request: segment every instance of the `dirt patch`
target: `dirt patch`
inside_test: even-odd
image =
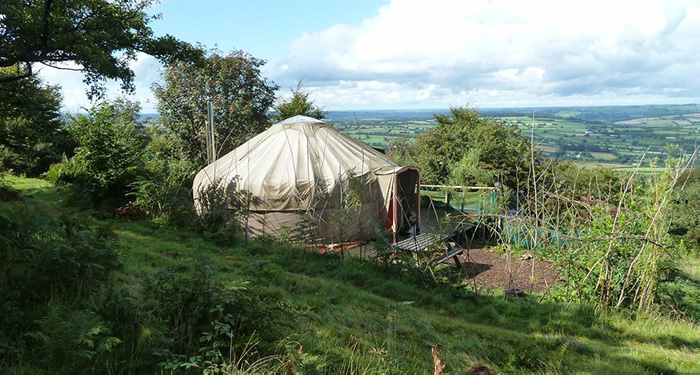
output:
[[[459,256],[467,278],[475,281],[487,289],[508,289],[517,288],[529,292],[540,292],[548,290],[551,285],[559,283],[557,270],[549,262],[537,260],[521,260],[518,256],[514,256],[509,259],[505,255],[499,254],[494,250],[482,248],[475,248]],[[534,279],[533,276],[533,263],[534,261]]]
[[[550,262],[539,260],[534,261],[534,279],[532,273],[533,259],[521,260],[519,256],[514,256],[508,259],[503,252],[491,249],[480,243],[472,249],[458,256],[467,279],[476,281],[482,288],[507,290],[512,289],[522,289],[525,293],[547,291],[554,284],[563,284],[558,278],[558,272]],[[376,249],[369,243],[364,245],[348,250],[349,255],[366,259],[377,257]],[[451,258],[444,263],[454,266],[454,260]]]

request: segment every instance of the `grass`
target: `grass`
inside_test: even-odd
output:
[[[685,273],[696,282],[700,283],[700,257],[687,257],[680,266],[681,271]]]
[[[614,154],[610,153],[598,152],[591,152],[591,155],[596,159],[607,161],[614,160],[617,158]]]
[[[587,306],[563,306],[555,301],[534,295],[518,299],[506,298],[498,291],[478,296],[464,288],[435,283],[425,275],[406,274],[370,261],[353,258],[342,259],[336,254],[323,255],[276,241],[253,241],[221,247],[190,231],[157,228],[145,221],[122,221],[107,219],[117,236],[122,249],[124,267],[117,276],[120,281],[135,288],[150,274],[163,269],[181,273],[193,271],[193,259],[203,256],[212,257],[217,278],[223,281],[244,278],[262,294],[293,312],[295,316],[281,342],[303,352],[310,368],[322,372],[360,372],[364,369],[374,373],[428,373],[433,369],[431,348],[436,345],[448,372],[463,372],[472,364],[484,364],[498,372],[599,373],[700,373],[700,329],[686,322],[661,316],[643,316],[622,312],[601,316]],[[11,203],[19,206],[27,204],[45,206],[47,212],[66,211],[65,195],[43,180],[11,177],[7,183],[25,192],[26,200]]]

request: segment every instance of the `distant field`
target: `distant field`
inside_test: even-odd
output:
[[[700,105],[683,105],[677,106],[584,107],[570,108],[536,108],[533,122],[532,111],[520,109],[484,110],[483,115],[502,119],[520,128],[528,138],[532,130],[538,147],[546,156],[552,156],[564,160],[573,160],[585,163],[594,163],[627,166],[636,165],[645,153],[647,158],[654,157],[665,158],[668,146],[678,146],[685,151],[692,151],[700,139]],[[344,115],[331,118],[333,125],[352,136],[375,147],[385,148],[393,141],[400,139],[414,140],[437,124],[431,114],[439,111],[406,112],[398,111],[383,111],[377,115],[370,113],[370,117]]]
[[[596,159],[608,161],[613,160],[617,158],[618,157],[611,153],[599,152],[591,152],[592,157]]]

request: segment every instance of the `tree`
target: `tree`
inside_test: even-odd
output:
[[[296,89],[290,88],[292,95],[289,99],[281,99],[274,107],[274,111],[272,118],[275,123],[297,115],[301,115],[323,120],[327,113],[322,107],[315,106],[313,101],[308,99],[310,94],[302,91],[302,81],[300,80],[297,85]]]
[[[516,187],[518,171],[527,171],[530,158],[530,147],[518,128],[502,120],[480,116],[476,110],[462,107],[451,108],[449,115],[436,115],[437,126],[430,131],[420,135],[414,144],[403,143],[392,145],[392,154],[400,162],[420,166],[422,178],[426,183],[441,184],[458,181],[464,184],[491,184],[497,181],[510,187]],[[540,159],[537,152],[534,159]]]
[[[11,68],[11,72],[0,73],[0,85],[35,75],[33,65],[38,63],[63,69],[78,70],[84,73],[86,82],[90,87],[88,94],[91,98],[103,95],[105,79],[120,80],[125,91],[134,91],[134,74],[129,65],[136,57],[137,52],[143,52],[154,56],[167,63],[176,59],[196,59],[202,52],[168,35],[156,38],[148,23],[159,16],[150,16],[145,12],[155,1],[153,0],[4,0],[0,4],[0,68]],[[66,67],[63,62],[74,62],[79,68]]]
[[[237,51],[224,56],[212,52],[201,65],[185,62],[174,63],[165,69],[163,76],[164,84],[156,83],[153,87],[163,125],[177,136],[185,154],[193,160],[204,161],[206,153],[205,134],[205,123],[207,112],[207,95],[204,86],[209,86],[214,104],[217,154],[222,155],[232,150],[251,136],[260,132],[269,124],[268,111],[274,101],[274,93],[279,87],[261,76],[260,67],[264,64],[264,60],[258,59],[242,51]]]
[[[46,85],[37,77],[30,77],[24,80],[9,82],[0,86],[0,169],[11,169],[19,173],[25,173],[31,176],[35,176],[47,170],[50,164],[59,161],[62,153],[71,153],[73,144],[70,137],[65,131],[60,115],[61,95],[58,87]]]
[[[147,145],[148,139],[145,128],[137,122],[140,107],[138,103],[124,100],[117,100],[112,102],[102,102],[91,109],[87,115],[78,115],[71,119],[68,129],[78,145],[75,155],[70,159],[64,159],[61,163],[52,165],[47,177],[57,183],[72,184],[77,191],[91,198],[94,204],[107,199],[114,199],[118,202],[123,201],[126,195],[134,190],[133,184],[144,171],[144,158],[143,153]]]

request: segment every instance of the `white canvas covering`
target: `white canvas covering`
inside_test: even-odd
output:
[[[340,132],[333,127],[319,120],[302,116],[295,116],[274,125],[200,171],[195,178],[193,188],[195,204],[200,212],[203,208],[200,199],[204,191],[214,186],[219,189],[230,187],[236,191],[250,193],[250,199],[243,199],[245,207],[250,214],[243,218],[243,224],[249,235],[294,233],[311,222],[315,238],[328,243],[341,241],[338,214],[342,195],[349,192],[348,174],[351,170],[359,181],[362,206],[343,227],[343,241],[374,237],[378,225],[397,232],[408,228],[411,220],[409,212],[416,207],[415,187],[418,182],[418,170],[413,167],[401,167],[380,152]],[[393,207],[399,207],[395,216]]]

